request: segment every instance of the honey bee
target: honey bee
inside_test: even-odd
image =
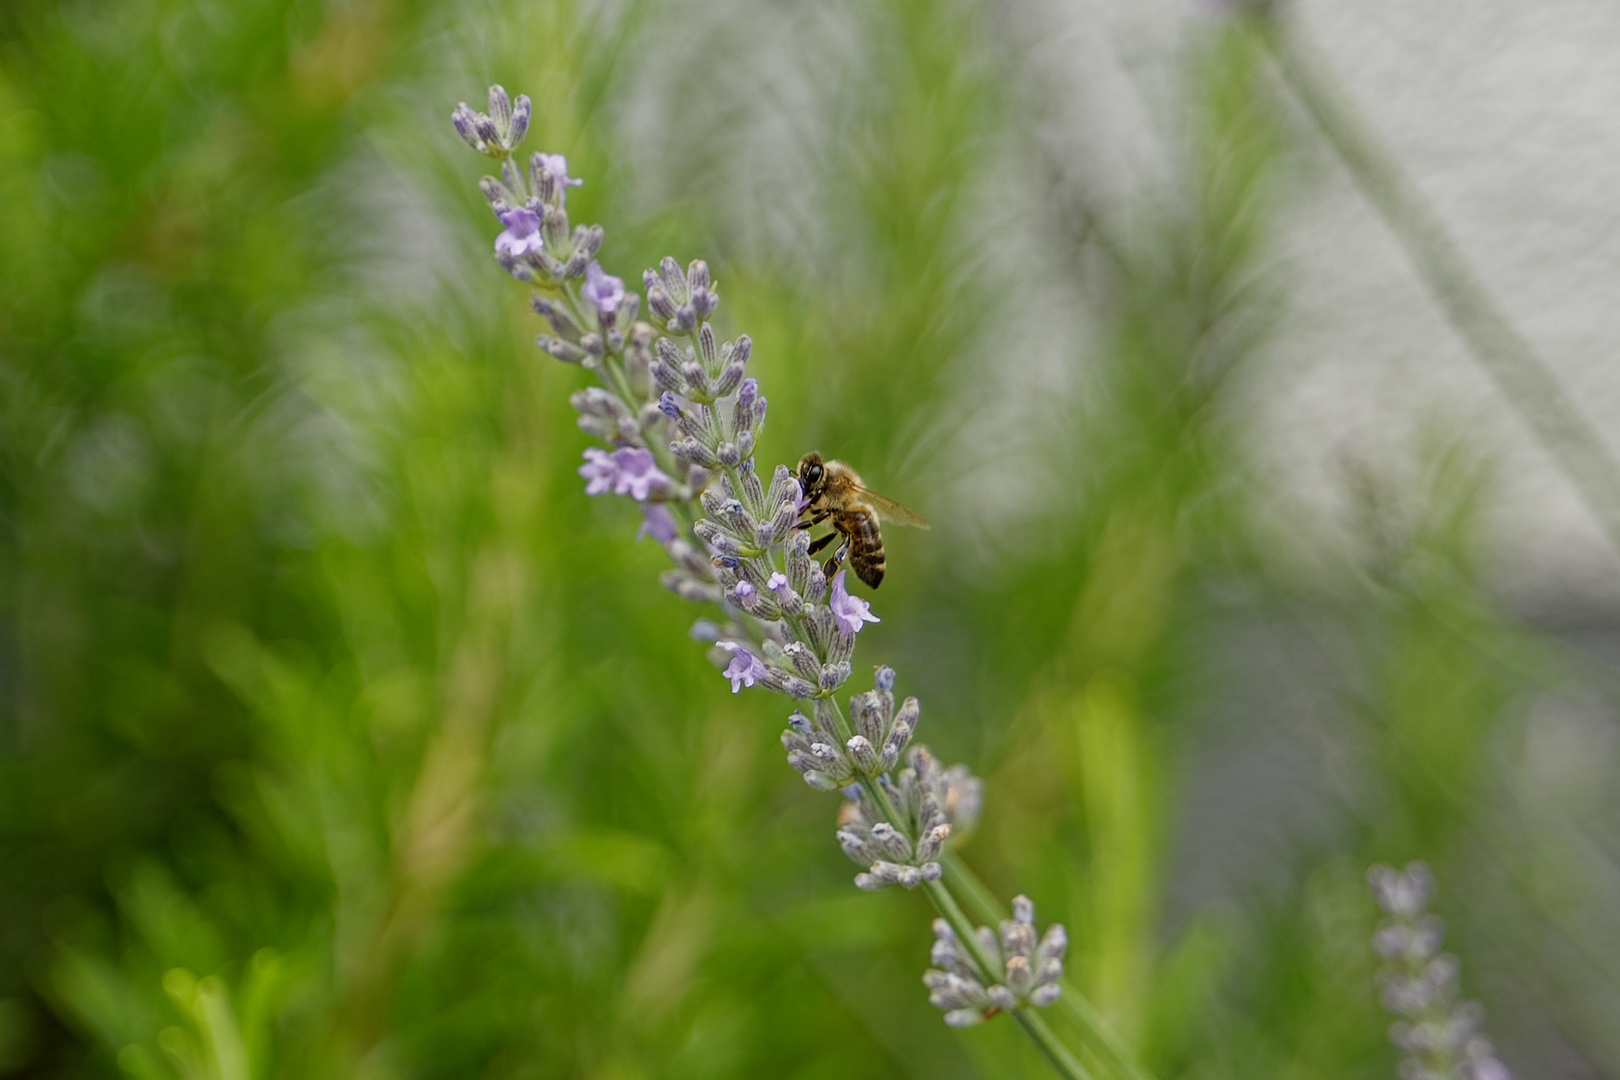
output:
[[[800,460],[796,473],[808,501],[804,512],[810,516],[797,526],[805,530],[826,520],[835,531],[819,538],[810,545],[809,551],[815,554],[841,535],[844,541],[824,566],[829,578],[846,556],[859,579],[875,590],[880,584],[885,574],[886,564],[879,519],[926,529],[930,527],[925,519],[900,504],[865,487],[859,475],[844,462],[824,459],[814,450]]]

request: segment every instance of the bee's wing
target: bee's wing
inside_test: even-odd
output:
[[[859,493],[878,511],[881,522],[911,526],[929,530],[930,525],[922,516],[891,499],[864,487],[858,487]]]

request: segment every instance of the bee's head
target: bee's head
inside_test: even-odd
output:
[[[799,462],[796,475],[806,493],[815,488],[823,478],[824,472],[823,459],[819,453],[813,451],[804,455]]]

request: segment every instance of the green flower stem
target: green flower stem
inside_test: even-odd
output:
[[[1138,1064],[1131,1053],[1111,1031],[1100,1011],[1069,981],[1065,979],[1062,992],[1055,1003],[1076,1026],[1090,1049],[1116,1075],[1124,1080],[1153,1080],[1153,1076]],[[947,854],[941,859],[945,880],[965,897],[976,918],[987,925],[995,925],[1010,916],[994,895],[960,859]]]
[[[1035,1009],[1026,1007],[1014,1010],[1012,1015],[1041,1050],[1059,1073],[1074,1080],[1092,1080],[1090,1073],[1057,1037]]]
[[[1303,38],[1298,29],[1266,14],[1253,22],[1260,40],[1270,49],[1283,80],[1326,138],[1410,258],[1419,275],[1478,362],[1571,482],[1616,549],[1620,551],[1620,465],[1554,374],[1503,313],[1420,190],[1362,119],[1334,80],[1323,59]]]

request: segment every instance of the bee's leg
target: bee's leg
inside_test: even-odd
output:
[[[828,559],[824,565],[824,575],[830,579],[836,572],[847,556],[849,548],[847,541],[836,549],[832,557]]]
[[[833,540],[839,536],[835,531],[817,539],[812,542],[808,549],[808,554],[815,554],[824,548]]]
[[[794,527],[798,529],[808,529],[820,523],[830,516],[833,511],[829,508],[818,511],[809,519],[798,522]]]

